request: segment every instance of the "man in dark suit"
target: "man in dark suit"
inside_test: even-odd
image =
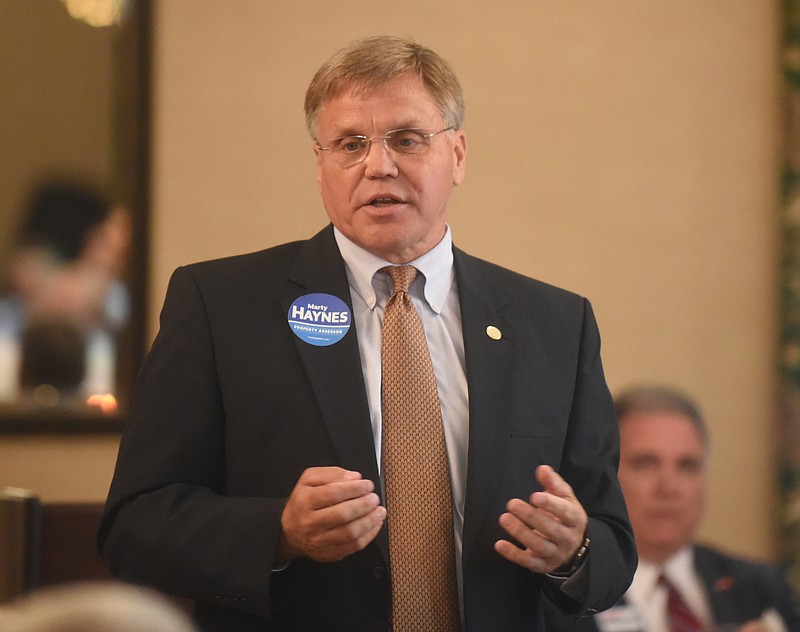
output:
[[[404,625],[392,612],[397,561],[388,543],[393,533],[393,505],[385,503],[381,419],[381,327],[392,287],[384,267],[410,263],[420,272],[407,292],[423,324],[438,389],[452,503],[455,621],[440,630],[543,630],[542,592],[568,612],[589,612],[611,606],[627,588],[637,559],[617,476],[618,432],[601,365],[599,335],[588,300],[468,256],[453,246],[445,215],[452,188],[463,180],[466,154],[461,88],[450,67],[433,51],[399,38],[379,37],[357,41],[338,52],[317,72],[306,94],[306,115],[317,158],[317,180],[331,225],[310,239],[256,253],[177,269],[169,285],[158,335],[140,376],[130,420],[126,427],[100,535],[102,551],[114,575],[196,600],[196,619],[205,630],[434,630],[433,622]],[[434,612],[425,589],[427,572],[411,576],[414,611]]]
[[[574,630],[582,632],[665,632],[677,629],[689,632],[696,623],[701,629],[749,632],[800,631],[800,614],[794,593],[783,571],[775,566],[733,557],[711,548],[694,543],[695,534],[704,512],[706,497],[706,467],[708,452],[708,437],[701,412],[694,402],[679,390],[658,386],[641,386],[624,391],[615,400],[621,434],[621,457],[619,473],[634,529],[640,561],[633,583],[620,604],[594,616],[577,618],[568,617],[554,609],[548,609],[548,630]]]

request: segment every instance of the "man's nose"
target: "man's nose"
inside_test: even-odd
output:
[[[397,175],[397,166],[393,156],[387,145],[385,138],[375,138],[370,140],[366,155],[364,160],[366,169],[366,175],[370,177],[376,177],[393,176]]]
[[[661,493],[669,495],[674,493],[678,488],[678,477],[675,472],[665,468],[659,471],[658,476],[658,488]]]

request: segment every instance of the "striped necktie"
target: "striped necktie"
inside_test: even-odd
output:
[[[704,629],[700,620],[690,609],[678,591],[663,574],[658,581],[668,589],[667,608],[667,619],[672,632],[700,632]]]

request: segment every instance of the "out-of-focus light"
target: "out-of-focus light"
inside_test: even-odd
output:
[[[81,20],[95,27],[106,27],[120,22],[126,0],[61,0],[66,7],[71,17]]]
[[[87,406],[99,408],[103,413],[108,414],[115,412],[118,406],[116,399],[112,394],[95,394],[90,396],[89,396],[86,402]]]

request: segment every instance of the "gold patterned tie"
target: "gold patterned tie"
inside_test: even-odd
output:
[[[385,309],[382,336],[382,393],[383,465],[386,499],[392,590],[392,632],[455,632],[460,629],[460,621],[456,581],[451,489],[439,398],[432,364],[421,320],[408,294],[408,289],[419,271],[412,266],[390,266],[380,270],[392,277],[394,289]]]

